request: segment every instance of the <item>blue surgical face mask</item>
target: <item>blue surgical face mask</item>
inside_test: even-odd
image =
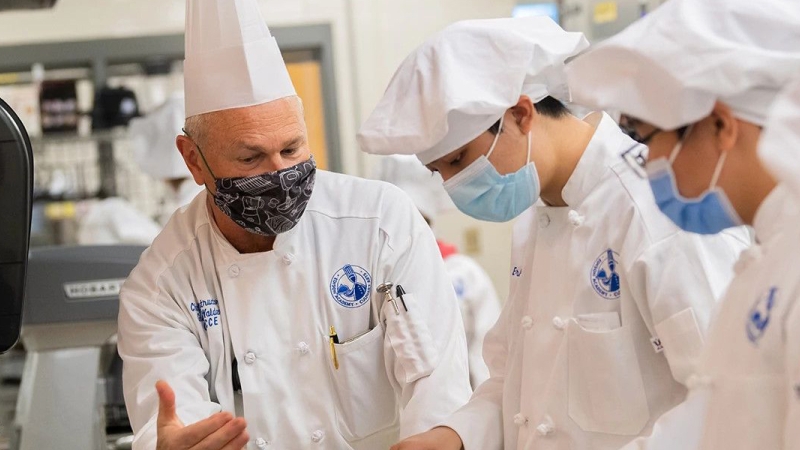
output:
[[[444,187],[459,210],[470,216],[480,220],[495,222],[505,222],[511,220],[533,205],[540,195],[539,179],[534,164],[530,161],[531,145],[531,133],[528,134],[527,164],[516,172],[501,176],[488,159],[494,151],[503,128],[503,119],[501,118],[499,130],[487,155],[480,157],[466,168],[444,183]]]
[[[677,226],[686,231],[705,235],[719,233],[725,229],[741,225],[742,221],[723,190],[716,185],[727,156],[727,152],[723,153],[718,162],[708,190],[697,198],[687,199],[679,193],[672,165],[690,132],[691,127],[685,134],[683,139],[677,143],[669,158],[661,158],[648,162],[646,168],[650,184],[657,204],[662,212],[672,220]]]

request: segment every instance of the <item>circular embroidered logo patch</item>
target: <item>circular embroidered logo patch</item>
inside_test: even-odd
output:
[[[332,278],[330,284],[330,291],[335,301],[342,306],[349,308],[356,308],[364,305],[369,301],[371,290],[371,276],[366,270],[358,266],[348,264],[337,271]]]
[[[757,344],[765,332],[770,322],[771,313],[776,301],[778,287],[771,287],[767,293],[761,295],[757,300],[751,309],[748,314],[747,327],[746,326],[748,339],[754,344]]]
[[[616,270],[618,266],[618,262],[619,254],[610,249],[601,254],[597,259],[592,266],[591,275],[591,283],[595,291],[601,296],[606,299],[618,299],[620,296],[620,278]]]

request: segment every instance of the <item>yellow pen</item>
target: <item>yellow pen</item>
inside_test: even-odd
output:
[[[331,354],[332,359],[333,363],[335,369],[338,370],[339,367],[338,358],[337,359],[335,344],[338,344],[339,340],[338,341],[338,336],[333,325],[330,328],[330,334],[329,338]]]

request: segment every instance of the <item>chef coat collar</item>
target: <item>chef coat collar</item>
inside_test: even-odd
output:
[[[796,202],[796,198],[788,187],[783,184],[778,184],[763,201],[759,207],[754,218],[753,225],[756,235],[756,239],[759,244],[765,244],[774,238],[787,224],[796,223],[788,218],[793,217],[797,217],[800,211]]]
[[[278,234],[273,245],[273,250],[268,252],[246,253],[241,253],[235,248],[231,244],[220,231],[209,210],[214,205],[209,205],[204,197],[205,208],[203,208],[206,219],[209,223],[211,227],[213,235],[224,258],[230,261],[244,261],[268,254],[274,254],[280,256],[285,255],[288,251],[292,237],[303,221],[303,217],[297,225],[287,232]],[[208,191],[204,191],[205,196],[209,195]]]
[[[575,208],[581,203],[601,180],[608,167],[623,160],[619,157],[622,153],[620,146],[624,135],[617,124],[608,114],[600,112],[594,112],[583,120],[592,125],[597,124],[595,132],[574,170],[562,191],[562,197],[569,207]]]

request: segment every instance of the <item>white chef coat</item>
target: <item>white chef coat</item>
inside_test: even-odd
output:
[[[467,401],[470,393],[464,332],[453,289],[429,227],[406,196],[394,186],[318,170],[314,192],[304,215],[294,229],[277,237],[273,251],[241,255],[224,238],[209,217],[206,194],[199,195],[187,208],[180,209],[140,260],[123,287],[120,298],[119,351],[124,361],[124,391],[137,449],[155,449],[158,398],[153,384],[159,379],[167,380],[176,392],[177,413],[186,425],[223,409],[247,418],[251,449],[387,449],[395,440],[433,427]],[[384,281],[402,285],[408,293],[400,315],[375,290]],[[341,344],[336,345],[339,369],[334,369],[329,344],[329,328],[334,325]],[[234,393],[231,366],[236,358],[242,394]],[[381,321],[372,318],[380,312]]]
[[[450,276],[460,305],[467,339],[469,362],[470,378],[472,386],[476,387],[489,378],[489,371],[483,358],[483,342],[487,333],[496,322],[500,314],[501,306],[491,279],[482,267],[473,259],[468,256],[460,254],[453,254],[445,257],[445,265]]]
[[[646,449],[719,450],[794,450],[800,448],[798,429],[800,409],[800,274],[795,270],[800,248],[800,233],[796,229],[797,213],[796,199],[785,186],[779,185],[761,204],[753,221],[759,244],[744,252],[735,267],[736,275],[716,313],[696,373],[689,378],[688,399],[661,417],[654,428],[652,436],[638,439],[626,446],[625,450]]]
[[[510,295],[499,320],[484,342],[484,354],[492,377],[477,389],[469,403],[443,423],[459,433],[467,450],[523,449],[616,450],[640,434],[647,434],[656,418],[685,398],[686,389],[681,383],[691,374],[702,344],[713,305],[731,279],[733,265],[739,253],[750,243],[744,228],[708,237],[681,232],[657,208],[647,181],[639,177],[619,155],[636,143],[622,133],[611,117],[597,113],[586,119],[598,128],[561,194],[569,207],[549,207],[538,204],[521,216],[515,228]]]

